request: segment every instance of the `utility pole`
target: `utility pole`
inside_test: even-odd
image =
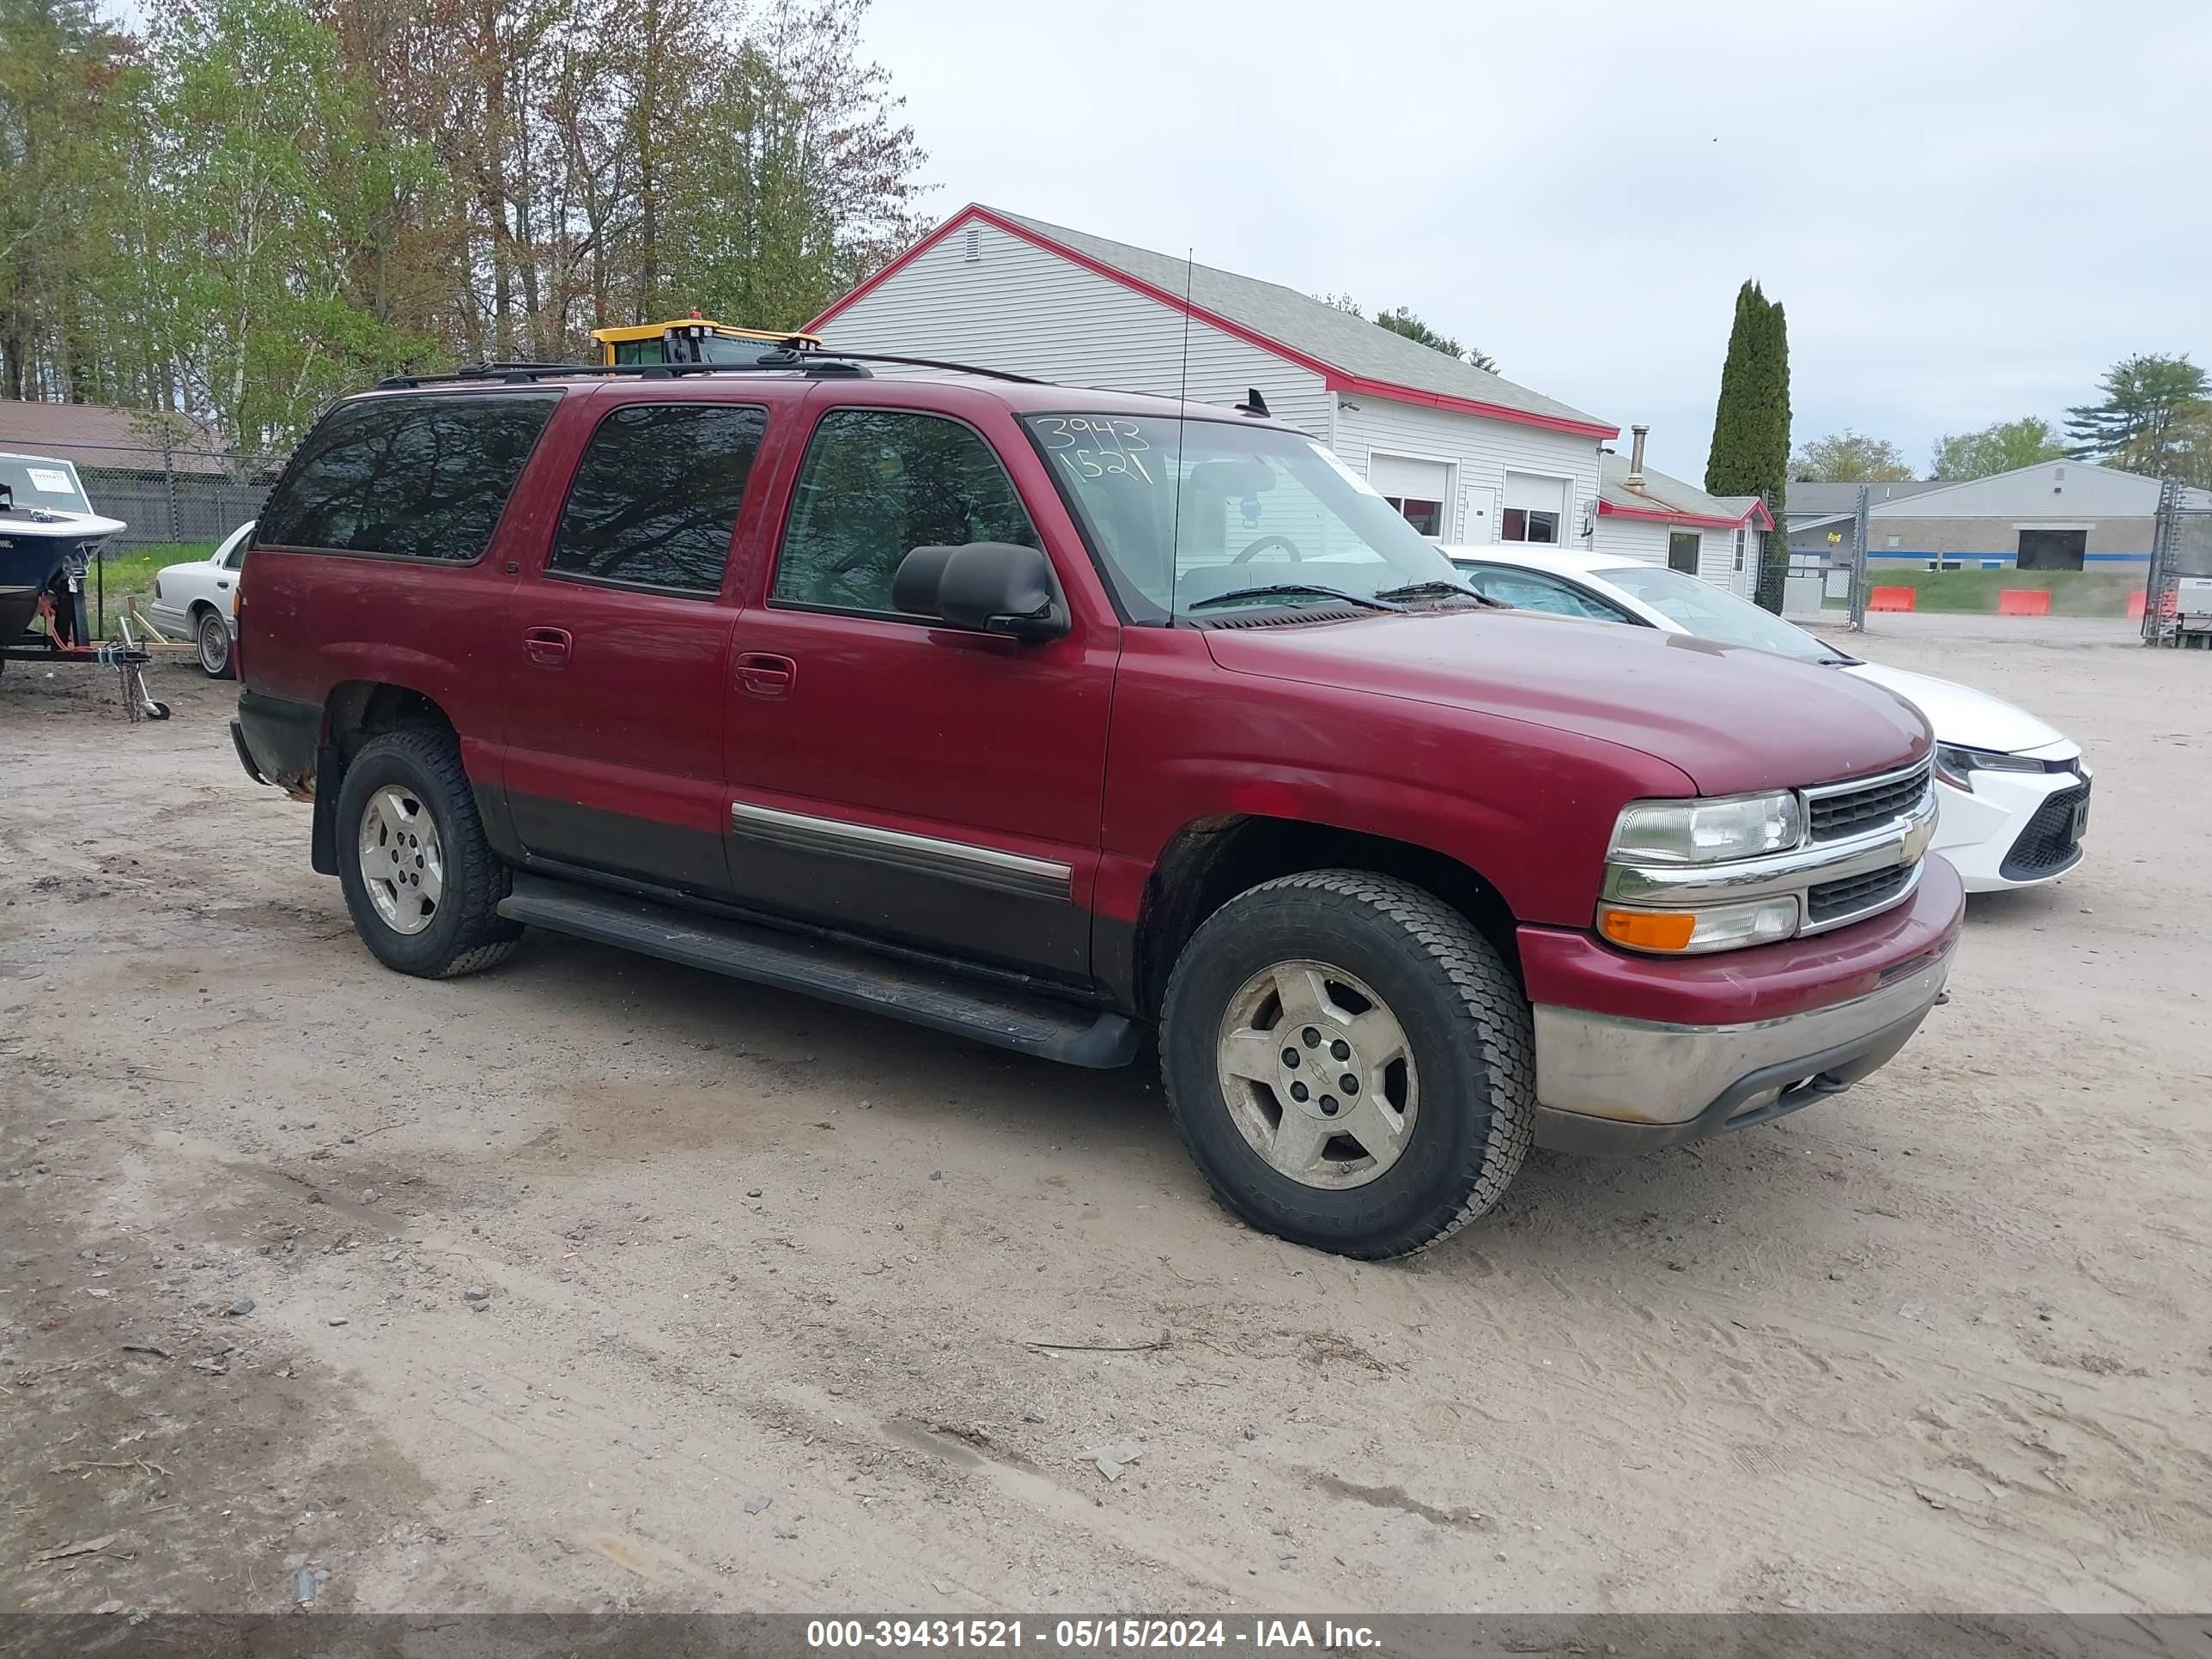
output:
[[[1862,483],[1858,491],[1854,525],[1850,589],[1849,603],[1850,631],[1863,631],[1868,599],[1867,572],[1867,553],[1869,533],[1870,487]]]

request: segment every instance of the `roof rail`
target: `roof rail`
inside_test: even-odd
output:
[[[812,378],[865,378],[869,372],[856,363],[807,351],[801,353],[780,349],[765,353],[754,362],[621,364],[550,363],[532,362],[489,361],[447,372],[423,374],[404,373],[385,377],[375,384],[378,390],[407,389],[436,384],[468,383],[532,384],[544,380],[568,377],[664,379],[711,374],[796,369]]]
[[[947,360],[869,353],[847,352],[788,344],[765,352],[753,362],[726,362],[634,364],[589,364],[491,361],[441,374],[396,374],[378,381],[376,390],[408,389],[422,386],[461,382],[528,384],[546,379],[581,376],[657,379],[702,374],[795,369],[812,378],[867,378],[866,363],[879,363],[966,374],[1024,385],[1048,384],[1032,376]]]

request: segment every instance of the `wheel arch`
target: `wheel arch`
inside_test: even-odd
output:
[[[436,700],[416,688],[389,681],[356,679],[337,683],[325,699],[322,742],[316,773],[311,842],[311,867],[325,876],[337,873],[336,806],[346,766],[367,743],[386,732],[408,729],[429,729],[457,733],[453,720]]]
[[[1494,884],[1465,861],[1424,845],[1314,821],[1238,813],[1186,823],[1170,838],[1147,879],[1128,965],[1130,1001],[1139,1013],[1157,1018],[1176,958],[1205,920],[1237,895],[1266,881],[1308,870],[1340,868],[1364,870],[1406,880],[1429,891],[1464,916],[1497,951],[1518,986],[1522,983],[1516,916]]]

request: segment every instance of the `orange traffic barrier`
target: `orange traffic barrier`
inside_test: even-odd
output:
[[[1874,586],[1869,595],[1868,607],[1869,611],[1908,612],[1916,610],[1917,589],[1908,586]]]
[[[2051,591],[2047,589],[2020,589],[2008,588],[2000,591],[1998,614],[2012,616],[2046,616],[2051,613]]]
[[[2129,619],[2140,621],[2144,617],[2146,608],[2146,594],[2139,591],[2130,595],[2126,614]]]

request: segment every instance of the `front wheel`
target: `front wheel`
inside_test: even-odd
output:
[[[497,905],[510,890],[510,876],[488,844],[468,781],[453,740],[443,732],[413,730],[387,733],[366,744],[345,770],[337,806],[339,878],[357,933],[378,959],[398,971],[425,977],[452,977],[491,966],[510,954],[521,929],[497,915]]]
[[[1414,884],[1361,871],[1309,872],[1265,884],[1234,898],[1201,925],[1178,960],[1168,988],[1160,1048],[1170,1106],[1190,1152],[1224,1204],[1257,1227],[1314,1248],[1371,1260],[1413,1252],[1447,1237],[1494,1206],[1526,1157],[1534,1127],[1533,1036],[1528,1006],[1497,952],[1459,912]]]

